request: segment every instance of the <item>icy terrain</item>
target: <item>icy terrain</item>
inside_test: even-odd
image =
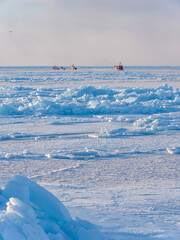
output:
[[[100,233],[96,227],[86,221],[79,219],[73,220],[67,210],[64,206],[59,200],[46,190],[34,182],[29,180],[24,176],[16,176],[9,181],[5,188],[2,192],[0,196],[1,200],[1,205],[7,205],[6,209],[3,212],[0,216],[0,235],[1,239],[16,240],[23,240],[27,239],[40,240],[46,240],[50,239],[55,240],[62,240],[77,239],[81,240],[85,239],[90,240],[98,240],[105,239],[103,235]]]
[[[0,69],[0,187],[0,239],[13,239],[11,234],[18,239],[33,239],[38,232],[42,239],[58,240],[65,239],[94,239],[109,239],[118,240],[145,239],[176,240],[180,239],[180,187],[179,183],[180,139],[180,67],[130,67],[120,72],[115,71],[111,68],[80,68],[76,71],[54,71],[47,67],[5,67]],[[61,206],[58,215],[61,219],[54,218],[51,211],[58,212],[57,206]],[[68,232],[58,221],[68,224]],[[44,204],[38,193],[40,191],[46,200]],[[32,193],[36,202],[29,200]],[[12,185],[21,181],[21,187]],[[15,176],[25,174],[28,178]],[[16,231],[24,237],[18,238]],[[50,210],[47,205],[54,205]],[[61,218],[62,211],[65,218]],[[41,186],[49,191],[42,190]]]

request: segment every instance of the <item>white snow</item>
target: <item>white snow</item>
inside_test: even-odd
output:
[[[0,239],[9,240],[24,239],[41,240],[77,240],[93,239],[128,240],[136,239],[159,240],[180,240],[180,232],[179,202],[180,196],[179,160],[180,148],[180,67],[130,67],[121,72],[114,71],[113,68],[89,67],[82,67],[75,71],[54,71],[47,67],[0,67],[0,205]]]
[[[180,147],[170,147],[172,148],[167,148],[168,153],[173,154],[180,154]]]
[[[165,85],[154,89],[150,88],[141,89],[137,88],[119,89],[112,89],[101,87],[96,88],[91,86],[68,89],[66,88],[58,89],[60,88],[53,89],[25,88],[21,87],[21,89],[14,87],[1,88],[2,95],[4,96],[6,91],[14,92],[7,97],[1,98],[0,111],[1,116],[16,116],[18,115],[42,116],[77,115],[89,115],[96,114],[94,115],[105,114],[148,114],[172,112],[178,111],[180,92],[165,84]]]
[[[77,218],[77,219],[73,221],[68,211],[62,203],[54,196],[49,192],[34,182],[28,179],[24,176],[16,176],[7,183],[5,188],[1,193],[4,201],[4,196],[6,199],[6,203],[7,207],[0,216],[0,235],[2,239],[10,240],[15,239],[37,239],[41,240],[62,239],[66,240],[71,239],[105,239],[98,229],[94,226],[86,221],[81,220]]]

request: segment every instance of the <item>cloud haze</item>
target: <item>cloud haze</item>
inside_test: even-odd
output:
[[[127,65],[180,65],[180,37],[179,26],[180,18],[179,14],[180,10],[180,5],[178,0],[154,0],[150,1],[140,0],[75,0],[8,0],[4,1],[0,0],[0,33],[1,41],[0,48],[1,54],[0,65],[69,65],[73,63],[77,65],[113,65],[120,61]],[[12,34],[8,31],[12,28]]]

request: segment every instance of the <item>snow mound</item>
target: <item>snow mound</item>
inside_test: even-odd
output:
[[[23,176],[14,176],[7,184],[4,190],[0,190],[0,239],[7,240],[74,240],[78,239],[81,240],[85,239],[90,240],[101,240],[105,239],[96,226],[88,222],[78,218],[74,220],[71,218],[70,214],[64,205],[52,194],[36,183]]]
[[[167,152],[170,154],[180,154],[180,147],[174,147],[170,148],[167,148]]]
[[[180,130],[180,127],[179,118],[175,119],[172,118],[171,114],[167,115],[162,115],[162,114],[160,115],[152,115],[144,118],[140,118],[133,123],[134,127],[138,129],[143,129],[147,131],[155,131],[153,132],[159,131],[172,130],[176,130],[174,131]]]

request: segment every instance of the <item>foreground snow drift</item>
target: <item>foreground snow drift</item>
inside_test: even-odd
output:
[[[65,240],[76,239],[81,240],[85,239],[90,240],[101,239],[105,239],[94,225],[86,221],[79,219],[73,220],[64,205],[53,195],[42,187],[24,176],[14,176],[7,184],[4,190],[0,192],[0,204],[1,209],[0,216],[0,239],[9,240],[26,240],[24,239],[33,240]]]

